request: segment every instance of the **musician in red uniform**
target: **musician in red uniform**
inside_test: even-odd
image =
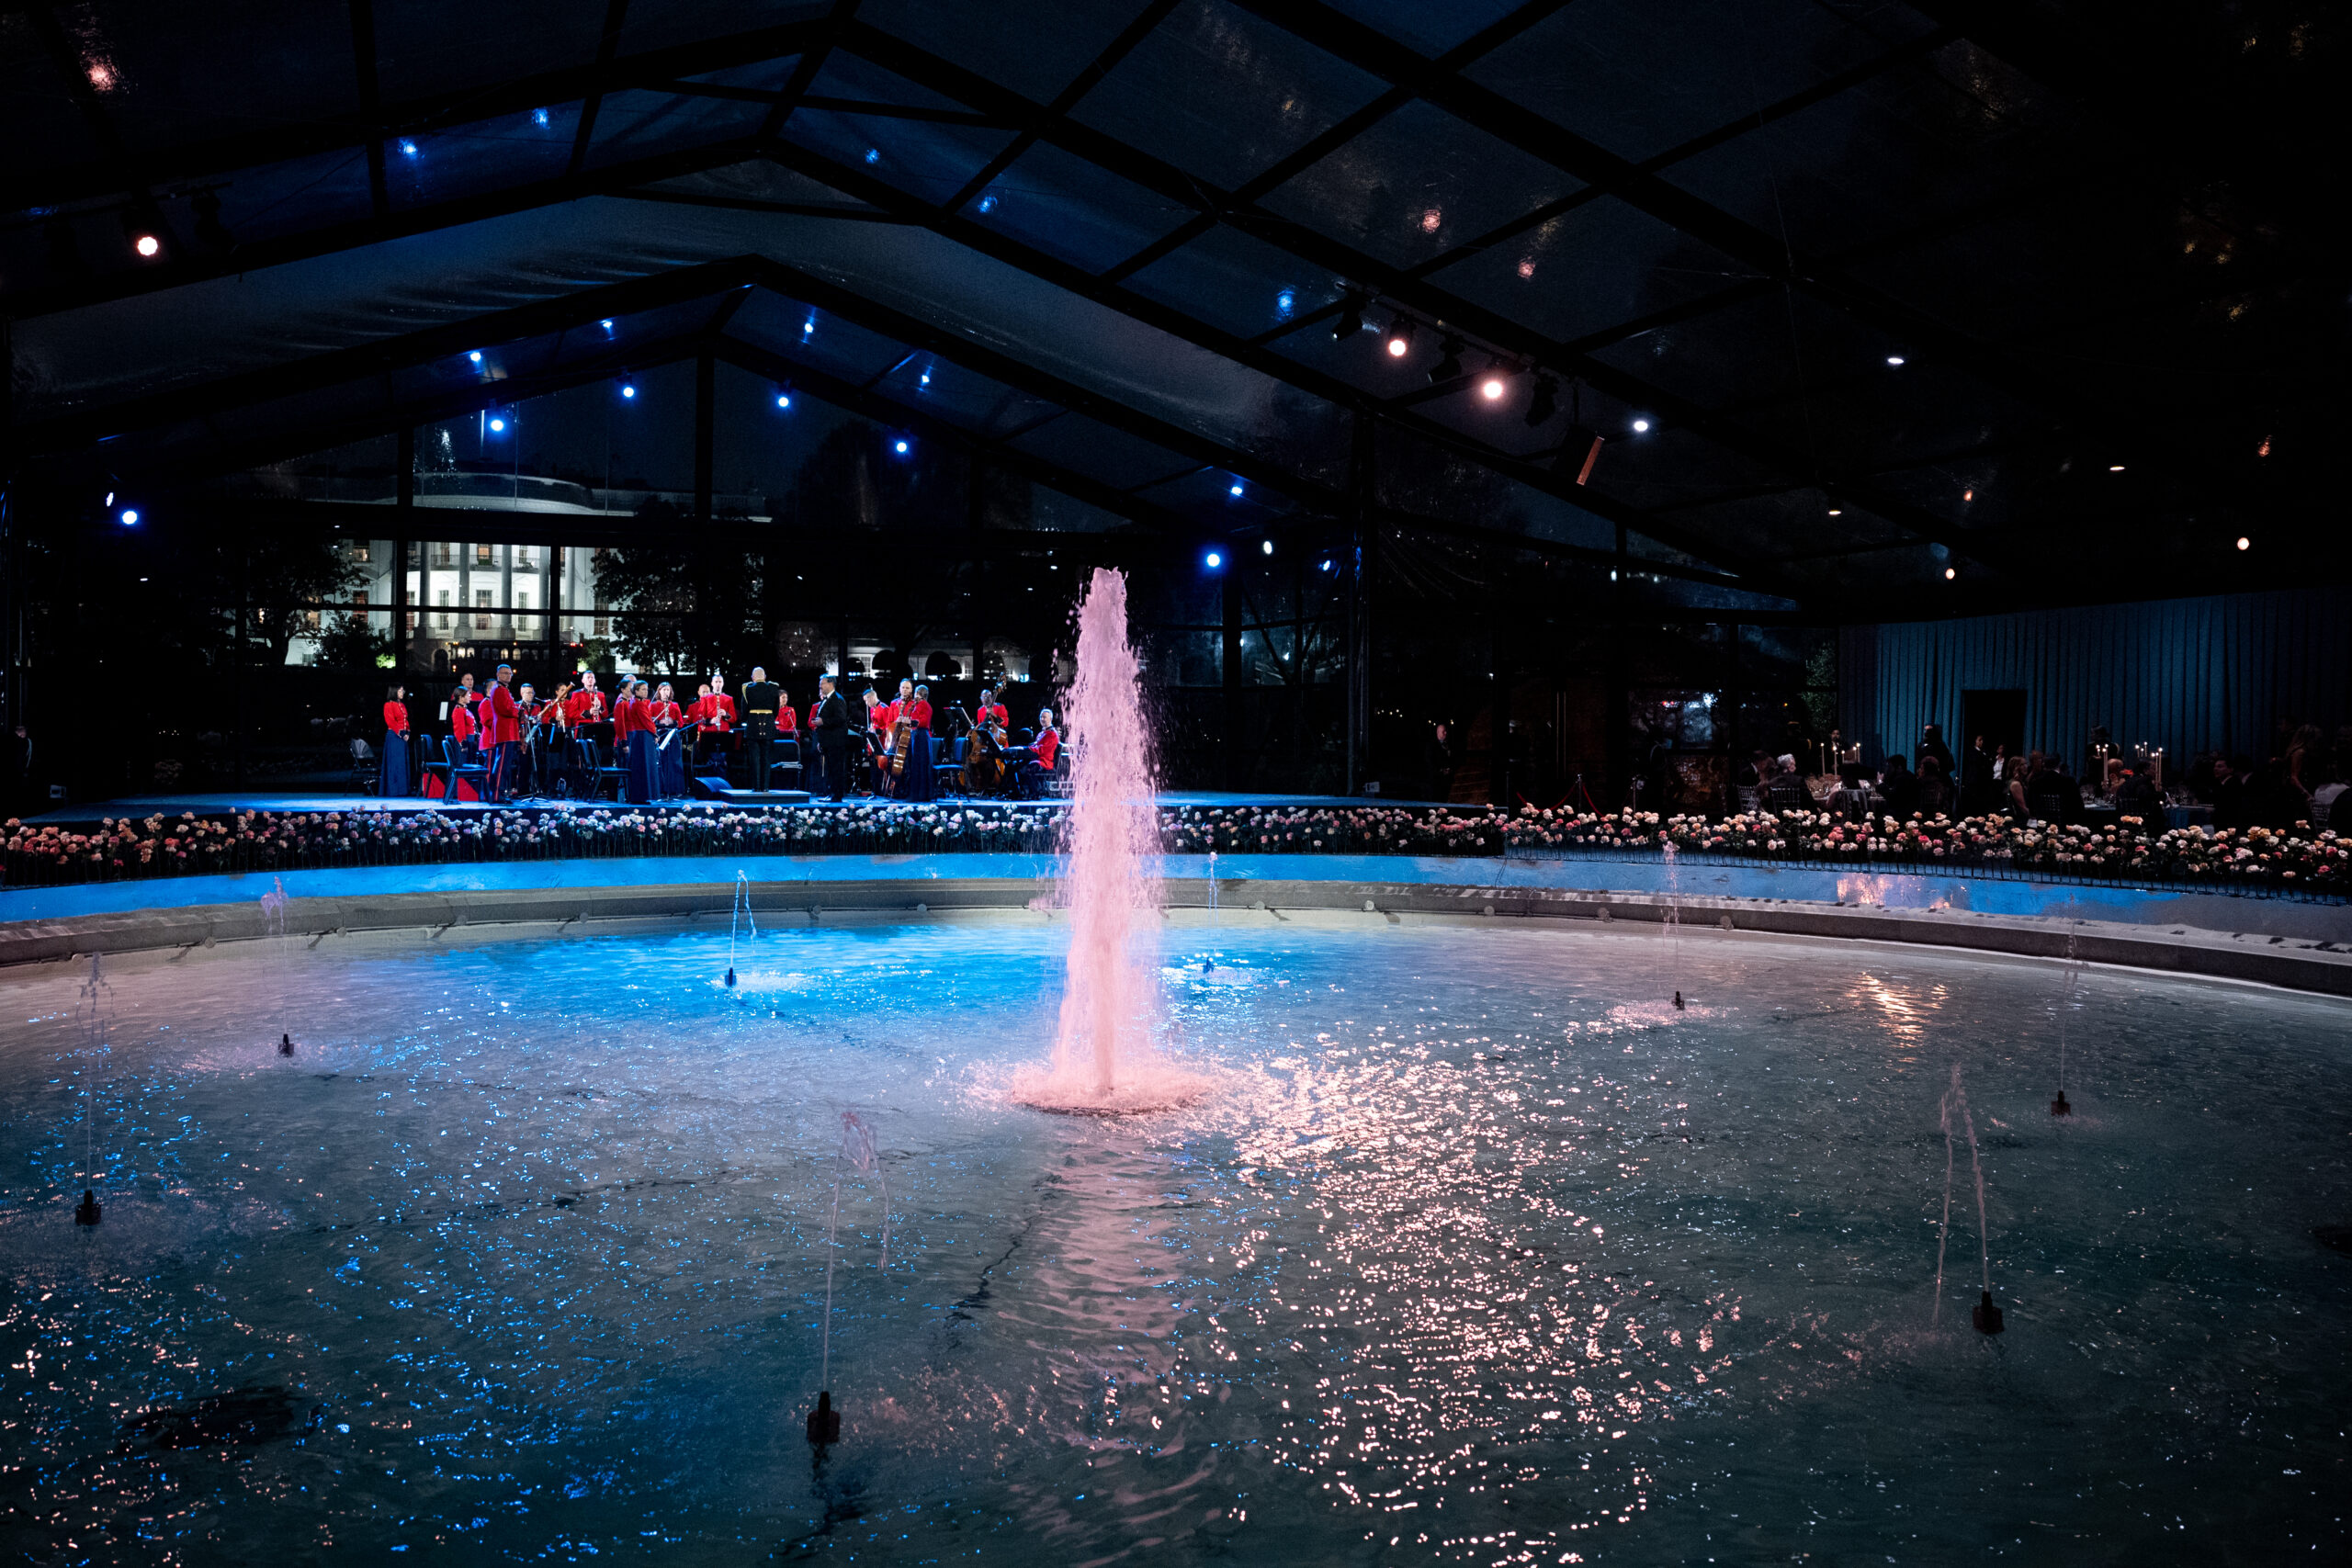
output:
[[[985,686],[980,689],[972,716],[974,724],[979,728],[1009,731],[1010,718],[1008,710],[1000,703],[996,701],[993,690]]]
[[[685,778],[686,747],[684,712],[674,699],[673,684],[664,681],[647,707],[647,713],[656,737],[656,765],[653,782],[656,799],[684,798],[686,794]]]
[[[379,760],[379,795],[382,797],[399,797],[410,795],[410,723],[404,699],[404,686],[396,683],[389,688],[382,711],[386,730]]]
[[[493,682],[483,700],[484,715],[481,736],[484,751],[489,760],[489,799],[492,804],[510,803],[516,782],[522,737],[520,707],[510,686],[514,671],[511,665],[503,663],[496,667]]]
[[[478,737],[479,718],[474,707],[475,694],[469,687],[460,687],[452,693],[450,707],[451,735],[461,761],[469,765],[481,761]]]
[[[1028,748],[1011,753],[1018,759],[1015,776],[1018,790],[1025,798],[1035,798],[1043,794],[1045,783],[1051,773],[1060,747],[1060,737],[1053,726],[1054,714],[1049,707],[1040,710],[1036,733]]]
[[[626,799],[636,804],[650,803],[657,786],[656,772],[658,765],[650,688],[645,682],[623,680],[623,695],[615,702],[616,747],[621,751]]]

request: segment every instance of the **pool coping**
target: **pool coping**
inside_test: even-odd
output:
[[[1347,911],[1403,924],[1404,918],[1663,923],[1672,915],[1689,934],[1728,931],[1913,944],[2048,960],[2068,959],[2170,974],[2250,982],[2329,996],[2352,997],[2352,949],[2324,939],[2197,928],[1860,903],[1519,886],[1493,882],[1219,876],[1215,906],[1279,919],[1287,911]],[[557,932],[623,922],[680,922],[729,915],[737,889],[731,880],[591,886],[475,887],[288,897],[281,931],[313,947],[330,937],[367,931],[421,931],[435,940],[454,929],[535,924]],[[762,921],[900,920],[966,911],[1021,909],[1053,917],[1050,886],[1037,875],[880,877],[752,882],[752,906]],[[0,922],[0,968],[65,961],[85,955],[200,948],[278,935],[255,900]],[[1169,917],[1191,919],[1213,908],[1209,878],[1171,876],[1162,883]]]

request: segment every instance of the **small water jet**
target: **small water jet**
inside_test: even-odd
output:
[[[282,1032],[280,1041],[277,1047],[277,1054],[282,1057],[291,1057],[295,1053],[294,1043],[290,1041],[290,1032]]]
[[[1989,1288],[1989,1242],[1984,1190],[1979,1150],[1958,1064],[1951,1068],[1951,1085],[1941,1101],[1939,1120],[1947,1143],[1947,1172],[1942,1224],[1939,1234],[1935,1308],[1930,1324],[1939,1324],[1946,1247],[1949,1233],[1955,1160],[1953,1121],[1956,1108],[1970,1145],[1979,1218],[1982,1291],[1980,1301],[1972,1311],[1973,1325],[1986,1336],[2002,1333],[2004,1326],[2002,1313],[1994,1302]]]
[[[2079,970],[2076,959],[2076,927],[2070,924],[2067,934],[2066,948],[2067,966],[2064,989],[2059,1010],[2058,1088],[2050,1108],[2052,1116],[2070,1115],[2072,1108],[2067,1100],[2064,1090],[2068,1023]]]
[[[103,1207],[96,1199],[93,1190],[86,1188],[74,1213],[74,1223],[78,1225],[95,1225],[100,1223],[103,1215]]]
[[[736,876],[730,910],[729,957],[723,983],[727,988],[735,988],[739,983],[736,966],[738,931],[748,923],[751,940],[757,941],[756,920],[752,909],[750,886],[747,873],[740,869]]]
[[[842,1134],[827,1233],[826,1301],[820,1344],[820,1387],[818,1403],[807,1419],[808,1439],[820,1445],[839,1440],[842,1416],[833,1404],[830,1388],[830,1328],[832,1307],[842,1172],[844,1166],[875,1174],[881,1190],[883,1208],[879,1269],[888,1270],[889,1209],[887,1180],[876,1154],[870,1127],[854,1111],[842,1112]]]

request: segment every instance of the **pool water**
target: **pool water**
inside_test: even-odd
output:
[[[664,1561],[1463,1562],[2330,1561],[2345,1550],[2352,1262],[2312,1234],[2352,1220],[2352,1006],[2313,998],[2052,964],[1747,935],[1248,914],[1167,933],[1168,1040],[1215,1088],[1187,1110],[1136,1120],[1051,1116],[1010,1102],[1008,1077],[1051,1043],[1062,932],[1033,916],[766,932],[735,957],[711,934],[299,941],[0,976],[0,1548],[31,1562],[217,1562],[462,1551],[468,1561]],[[1948,1145],[1938,1118],[1957,1066],[1980,1147],[2000,1337],[1973,1331],[1981,1245],[1963,1124],[1939,1293]],[[826,1352],[827,1222],[839,1186],[829,1376],[845,1430],[820,1457],[803,1434]],[[844,1109],[874,1128],[877,1171],[839,1158]],[[2049,1115],[2063,1026],[2071,1119]],[[71,1223],[84,1185],[107,1205],[95,1228]]]

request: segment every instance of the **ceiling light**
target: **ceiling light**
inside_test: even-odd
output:
[[[1905,357],[1900,355],[1888,355],[1885,363],[1891,367],[1902,367],[1905,363]]]
[[[1318,570],[1329,572],[1333,570],[1333,562],[1327,558],[1320,562]]]
[[[992,193],[982,197],[978,204],[978,210],[983,214],[992,212],[997,205],[998,197]]]
[[[140,521],[141,514],[136,508],[125,508],[119,514],[120,522],[127,526],[136,526]]]
[[[893,443],[893,449],[898,455],[906,456],[910,450],[910,443],[906,438],[899,438]]]
[[[1386,351],[1392,358],[1403,358],[1410,350],[1415,326],[1408,318],[1399,316],[1393,321],[1385,342]]]
[[[161,245],[159,239],[153,233],[141,232],[133,241],[133,248],[141,257],[152,259],[160,253]]]
[[[2251,542],[2249,536],[2239,536],[2235,542],[2235,547],[2241,552],[2249,550]]]
[[[502,417],[493,417],[488,423],[489,429],[494,433],[503,433],[506,428],[506,420]]]
[[[637,389],[632,382],[624,382],[619,389],[620,396],[626,400],[633,400],[637,395]]]
[[[1271,557],[1274,552],[1274,547],[1271,539],[1261,540],[1261,554]]]
[[[535,108],[532,114],[532,120],[535,125],[541,128],[547,128],[550,122],[549,111],[546,107]]]
[[[1277,293],[1276,301],[1277,316],[1286,319],[1295,311],[1296,300],[1295,292],[1290,288],[1283,288]]]
[[[1240,497],[1244,492],[1244,487],[1240,482],[1237,481],[1229,485],[1228,493],[1234,497]]]
[[[1948,566],[1944,570],[1943,575],[1947,581],[1956,580],[1956,568]]]
[[[470,351],[468,356],[470,363],[479,366],[482,361],[483,356],[481,351]]]
[[[1631,428],[1635,434],[1645,434],[1651,429],[1651,423],[1645,418],[1636,418],[1632,422]]]
[[[601,328],[608,333],[614,331],[615,325],[614,320],[608,318],[601,320],[600,324]]]
[[[2125,471],[2125,465],[2118,463],[2109,465],[2108,471],[2119,473]]]
[[[781,409],[790,409],[792,400],[789,392],[785,389],[779,389],[775,395],[775,406]]]
[[[1489,371],[1480,381],[1479,389],[1481,396],[1488,401],[1499,400],[1508,389],[1508,376],[1501,371]]]
[[[1222,567],[1223,559],[1221,554],[1212,549],[1204,555],[1204,565],[1212,570]]]
[[[1842,516],[1842,508],[1832,507],[1827,509],[1826,515],[1833,517]]]
[[[1962,499],[1964,502],[1973,502],[1974,493],[1973,489],[1964,490]]]
[[[419,152],[418,145],[413,140],[403,139],[399,142],[400,150],[404,156],[413,157],[417,156]]]

